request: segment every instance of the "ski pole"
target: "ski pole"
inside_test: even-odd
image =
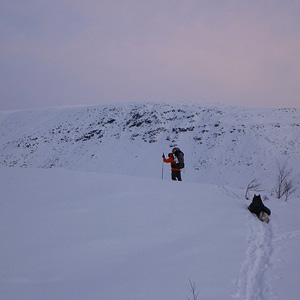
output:
[[[164,166],[164,160],[162,163],[162,177],[161,177],[163,181]],[[164,152],[162,157],[164,158]]]

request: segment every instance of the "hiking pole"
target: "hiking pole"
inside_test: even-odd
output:
[[[164,162],[162,162],[162,178],[161,179],[163,180],[164,166]],[[162,157],[164,158],[164,152]]]

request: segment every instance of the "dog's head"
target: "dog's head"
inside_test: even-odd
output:
[[[254,202],[262,202],[262,200],[260,194],[258,195],[254,194],[253,201]]]

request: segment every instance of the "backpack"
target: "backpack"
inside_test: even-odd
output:
[[[178,148],[176,148],[176,152],[174,153],[175,155],[174,159],[175,161],[175,165],[172,167],[179,169],[183,169],[184,167],[184,153]]]

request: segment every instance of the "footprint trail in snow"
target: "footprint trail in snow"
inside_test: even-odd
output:
[[[270,224],[261,223],[253,216],[249,215],[248,220],[249,232],[247,241],[247,245],[246,259],[243,264],[241,269],[239,278],[237,281],[237,291],[233,297],[234,299],[253,300],[265,300],[272,299],[272,293],[267,278],[266,273],[270,266],[270,259],[273,251],[272,240],[273,235],[271,222]]]

